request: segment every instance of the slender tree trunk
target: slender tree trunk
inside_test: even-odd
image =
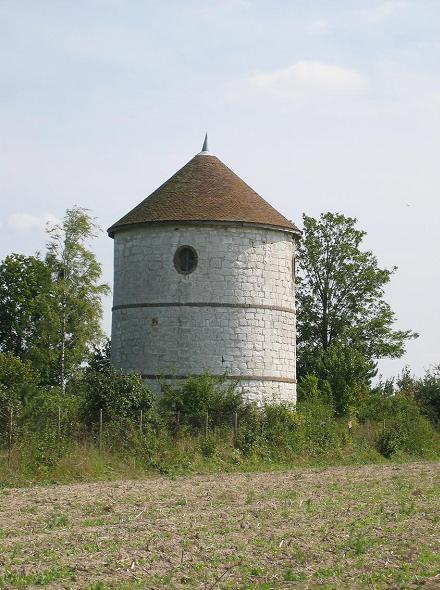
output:
[[[65,359],[66,327],[66,321],[65,306],[63,301],[62,308],[62,320],[61,347],[60,370],[60,379],[62,392],[64,396],[66,390],[65,367]]]
[[[328,346],[328,306],[327,295],[325,292],[322,300],[323,308],[323,312],[321,330],[321,337],[322,347],[325,351]]]

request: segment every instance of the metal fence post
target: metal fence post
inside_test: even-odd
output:
[[[102,444],[103,424],[103,411],[104,410],[100,409],[99,420],[99,451],[100,455],[102,451]]]
[[[13,431],[13,409],[14,408],[10,407],[9,415],[8,428],[8,467],[10,464],[12,451]]]

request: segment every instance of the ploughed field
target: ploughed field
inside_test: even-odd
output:
[[[440,463],[413,463],[298,470],[286,472],[197,476],[130,481],[0,490],[0,588],[155,589],[164,588],[229,589],[322,588],[329,589],[440,588]]]

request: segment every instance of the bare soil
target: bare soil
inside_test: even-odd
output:
[[[116,589],[272,589],[285,588],[308,589],[389,589],[440,589],[440,463],[413,463],[298,470],[285,472],[199,476],[56,486],[0,490],[0,588],[64,588],[97,590]]]

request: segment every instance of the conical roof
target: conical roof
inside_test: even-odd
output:
[[[162,222],[241,222],[275,227],[293,232],[300,233],[294,224],[283,216],[261,197],[215,156],[205,150],[191,159],[191,160],[149,196],[109,228],[108,232],[111,237],[119,230],[129,226]]]

